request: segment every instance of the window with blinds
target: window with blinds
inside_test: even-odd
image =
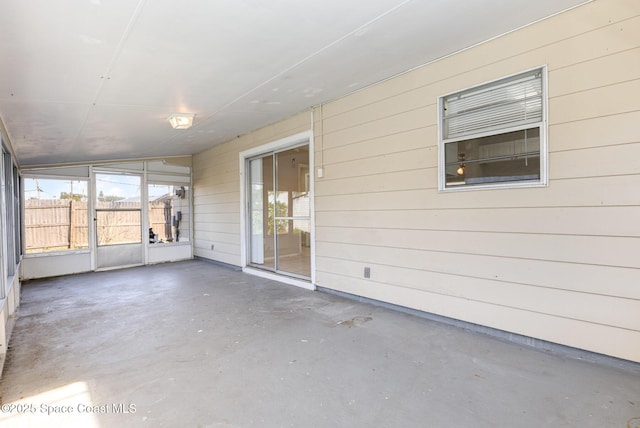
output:
[[[502,187],[515,185],[543,185],[546,181],[544,152],[546,98],[545,93],[545,71],[543,67],[445,96],[440,98],[440,147],[441,171],[440,190],[467,187]]]

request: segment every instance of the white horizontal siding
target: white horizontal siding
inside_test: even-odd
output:
[[[309,113],[302,113],[291,118],[217,146],[193,157],[194,228],[194,255],[200,257],[235,265],[241,265],[240,175],[239,162],[239,152],[310,129]]]
[[[436,171],[432,171],[432,179],[427,178],[426,170],[398,173],[374,175],[367,177],[359,177],[340,180],[322,179],[316,183],[316,207],[317,211],[334,210],[366,209],[373,210],[393,207],[401,209],[441,209],[492,208],[562,207],[635,206],[640,205],[640,196],[637,191],[640,186],[640,176],[636,174],[630,175],[591,177],[575,179],[555,179],[548,188],[494,190],[475,192],[437,194]]]
[[[467,209],[397,210],[390,206],[383,210],[359,210],[355,207],[348,211],[320,211],[316,213],[316,225],[320,227],[330,226],[345,228],[397,229],[399,224],[405,229],[416,230],[534,234],[640,237],[640,210],[639,206],[626,207],[614,206],[582,207],[552,207],[483,209],[471,208]],[[617,222],[605,221],[614,217]],[[469,222],[470,216],[475,221]]]
[[[387,247],[390,251],[390,257],[394,257],[392,249],[399,248],[408,248],[455,253],[486,255],[543,260],[637,268],[640,269],[640,239],[636,237],[621,237],[545,234],[505,233],[466,231],[444,231],[401,228],[401,223],[396,223],[398,227],[394,229],[324,227],[316,226],[317,240],[323,242],[346,243],[361,243],[367,245],[375,245]]]
[[[363,267],[372,265],[391,266],[473,278],[494,280],[550,288],[632,299],[637,297],[638,269],[586,264],[579,265],[557,261],[522,259],[508,257],[458,253],[405,248],[393,248],[394,258],[389,257],[390,250],[384,247],[359,244],[320,242],[316,245],[318,252],[327,255],[318,257],[318,269],[326,271],[322,259],[333,259],[353,262],[358,277],[362,277]],[[375,279],[376,273],[374,268],[373,273]]]
[[[314,109],[315,161],[323,170],[323,178],[315,178],[316,250],[316,285],[640,362],[640,174],[640,2],[633,0],[598,0],[534,24]],[[548,69],[549,119],[548,127],[549,187],[438,193],[437,101],[439,96],[546,64]],[[239,152],[308,129],[308,114],[299,115],[198,154],[193,161],[195,237],[195,255],[240,265],[240,201]],[[363,279],[364,266],[371,269],[371,279]]]
[[[316,158],[323,167],[324,177],[316,180],[316,249],[317,285],[632,360],[640,362],[640,191],[640,96],[640,73],[640,3],[632,1],[602,1],[588,4],[394,78],[316,109]],[[544,188],[490,190],[448,193],[438,193],[437,100],[441,95],[545,64],[548,68],[549,118],[549,186]],[[363,279],[364,266],[371,269],[371,279]]]

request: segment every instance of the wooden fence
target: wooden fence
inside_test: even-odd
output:
[[[30,199],[25,202],[25,211],[24,216],[26,253],[32,253],[70,249],[88,249],[88,206],[87,202],[69,200],[48,200]],[[98,241],[100,245],[140,242],[141,220],[140,202],[102,202],[97,204],[97,229]],[[172,225],[172,200],[151,202],[149,205],[150,226],[159,237],[164,240],[172,239],[174,231]],[[148,234],[142,233],[142,240],[148,239]],[[115,209],[124,211],[99,211]]]
[[[88,248],[88,212],[87,202],[68,200],[50,200],[28,199],[25,203],[24,217],[26,252],[29,253],[67,249],[75,249]]]

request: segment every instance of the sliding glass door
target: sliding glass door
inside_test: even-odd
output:
[[[273,152],[248,160],[248,181],[247,185],[249,198],[248,223],[250,233],[249,244],[249,265],[305,279],[310,278],[310,201],[309,146],[305,145],[277,152]]]

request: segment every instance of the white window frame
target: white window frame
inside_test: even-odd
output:
[[[547,119],[548,111],[548,74],[546,64],[526,70],[449,93],[442,95],[438,99],[438,192],[454,192],[493,189],[539,187],[544,187],[548,185],[548,147],[547,143],[548,135],[548,123]],[[541,71],[542,85],[542,121],[524,126],[505,127],[497,130],[492,130],[450,139],[445,139],[444,114],[444,100],[452,95],[461,93],[485,86],[501,83],[516,76],[527,74],[537,70]],[[536,180],[527,180],[450,186],[446,186],[446,175],[445,148],[446,144],[459,142],[477,138],[504,134],[515,131],[539,126],[540,134],[540,178]]]

